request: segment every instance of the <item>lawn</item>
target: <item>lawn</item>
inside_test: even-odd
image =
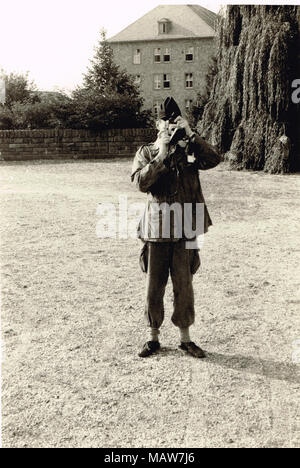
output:
[[[300,298],[299,175],[270,175],[254,172],[232,172],[223,165],[201,174],[202,186],[214,225],[206,236],[201,252],[202,268],[194,277],[196,304],[196,325],[191,329],[193,339],[208,351],[208,360],[197,360],[181,354],[178,348],[178,332],[171,322],[172,292],[169,284],[166,296],[166,318],[161,332],[162,352],[149,359],[139,359],[137,353],[148,336],[143,316],[145,280],[138,263],[140,245],[137,239],[99,239],[96,234],[98,203],[109,202],[117,203],[119,195],[128,195],[129,202],[145,201],[145,195],[136,191],[130,182],[131,161],[127,160],[0,163],[1,257],[3,364],[2,438],[4,447],[300,447],[299,375],[300,349]]]

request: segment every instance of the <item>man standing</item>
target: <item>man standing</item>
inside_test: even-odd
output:
[[[173,98],[167,98],[161,109],[157,123],[158,136],[155,142],[141,147],[137,152],[134,159],[131,178],[139,190],[148,194],[147,208],[139,226],[139,236],[144,243],[140,259],[141,268],[147,275],[147,282],[145,314],[150,331],[150,340],[146,342],[139,356],[148,357],[160,349],[159,330],[164,318],[164,294],[170,272],[172,280],[174,296],[174,309],[171,321],[179,328],[181,344],[179,348],[197,358],[205,358],[205,352],[191,340],[189,330],[195,319],[194,298],[192,280],[200,265],[199,251],[195,243],[196,237],[206,232],[212,223],[202,193],[198,171],[212,168],[219,164],[220,157],[213,147],[192,131],[187,121],[181,117],[180,110]],[[199,228],[198,212],[203,213],[201,227]],[[166,225],[166,213],[170,225]],[[187,206],[191,210],[184,210]]]

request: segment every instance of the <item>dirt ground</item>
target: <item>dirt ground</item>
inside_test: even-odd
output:
[[[3,352],[2,387],[2,434],[4,447],[178,447],[300,447],[300,364],[300,329],[299,312],[300,298],[299,175],[278,176],[259,173],[228,171],[224,164],[201,174],[203,189],[214,224],[207,235],[201,251],[202,267],[194,279],[197,310],[196,324],[192,329],[192,338],[208,351],[208,360],[197,360],[179,353],[177,329],[171,324],[172,292],[169,285],[166,297],[166,318],[161,332],[162,352],[149,359],[139,359],[137,354],[147,337],[143,315],[144,277],[137,264],[140,247],[138,240],[100,239],[96,237],[97,203],[108,201],[116,203],[120,194],[128,194],[130,202],[143,201],[145,196],[130,185],[131,160],[84,161],[4,163],[0,164],[2,323]]]

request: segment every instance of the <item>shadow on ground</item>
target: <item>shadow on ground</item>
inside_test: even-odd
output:
[[[292,383],[300,384],[300,367],[295,364],[290,364],[282,362],[277,362],[270,360],[265,360],[248,356],[238,355],[226,355],[213,352],[208,352],[207,360],[214,364],[218,365],[222,367],[254,374],[260,375],[271,379],[280,380]]]

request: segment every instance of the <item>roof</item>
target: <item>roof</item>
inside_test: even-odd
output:
[[[189,5],[187,6],[191,9],[204,21],[215,31],[216,29],[216,23],[218,16],[213,12],[199,5]]]
[[[108,42],[118,42],[162,40],[191,38],[212,37],[216,35],[215,29],[216,21],[218,16],[214,13],[198,5],[160,5],[155,8],[114,36],[108,39]],[[172,23],[170,32],[166,34],[159,34],[158,27],[158,22],[162,19],[167,19]]]

